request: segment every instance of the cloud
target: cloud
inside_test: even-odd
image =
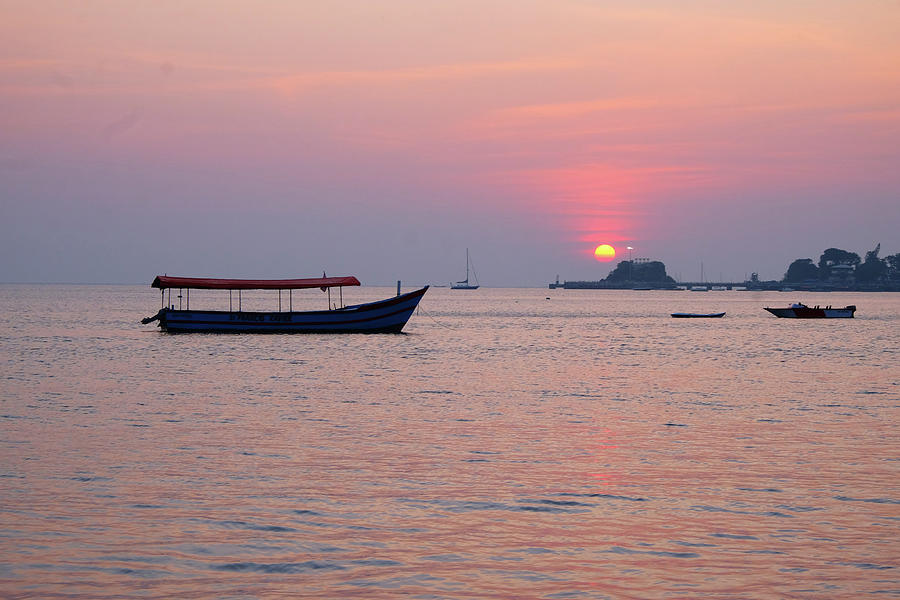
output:
[[[506,74],[531,73],[546,71],[573,70],[579,66],[579,62],[564,60],[523,60],[502,62],[481,62],[428,65],[414,67],[390,69],[315,71],[282,75],[260,81],[282,93],[293,94],[313,87],[372,85],[389,85],[427,81],[447,81],[483,78]]]
[[[141,113],[135,110],[132,110],[104,126],[102,131],[104,138],[109,139],[125,132],[134,127],[141,119]]]

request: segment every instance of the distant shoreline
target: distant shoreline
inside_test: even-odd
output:
[[[811,285],[795,284],[791,285],[774,282],[681,282],[674,283],[664,282],[610,282],[602,281],[568,281],[548,284],[548,289],[603,289],[626,290],[658,290],[689,291],[693,288],[705,288],[710,291],[727,290],[731,291],[737,288],[741,291],[816,292],[900,292],[900,282],[892,283],[843,286],[829,285]]]

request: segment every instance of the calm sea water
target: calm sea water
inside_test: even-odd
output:
[[[0,286],[0,596],[6,598],[543,598],[900,598],[900,354],[900,294],[850,294],[482,289],[474,292],[430,289],[403,335],[167,335],[138,321],[159,309],[159,295],[146,286]],[[795,301],[860,307],[853,320],[801,321],[777,319],[761,309]],[[393,295],[391,288],[357,288],[344,295],[352,303]],[[717,320],[671,320],[670,311],[724,311]],[[294,308],[324,307],[324,293],[294,294]],[[244,308],[277,306],[277,295],[244,296]],[[228,300],[212,292],[190,298],[194,307]]]

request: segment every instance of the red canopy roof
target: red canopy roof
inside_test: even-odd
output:
[[[170,288],[205,289],[227,289],[231,290],[246,289],[291,289],[322,288],[346,286],[360,286],[359,280],[353,276],[330,277],[299,279],[265,280],[231,279],[197,278],[168,276],[164,275],[155,277],[150,287],[163,289]]]

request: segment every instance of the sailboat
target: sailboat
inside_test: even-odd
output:
[[[472,272],[475,279],[475,284],[469,284],[469,273],[470,265],[469,252],[467,247],[466,252],[466,277],[464,280],[451,284],[451,289],[474,290],[480,287],[478,283],[477,276],[474,271],[474,267],[472,267]]]

